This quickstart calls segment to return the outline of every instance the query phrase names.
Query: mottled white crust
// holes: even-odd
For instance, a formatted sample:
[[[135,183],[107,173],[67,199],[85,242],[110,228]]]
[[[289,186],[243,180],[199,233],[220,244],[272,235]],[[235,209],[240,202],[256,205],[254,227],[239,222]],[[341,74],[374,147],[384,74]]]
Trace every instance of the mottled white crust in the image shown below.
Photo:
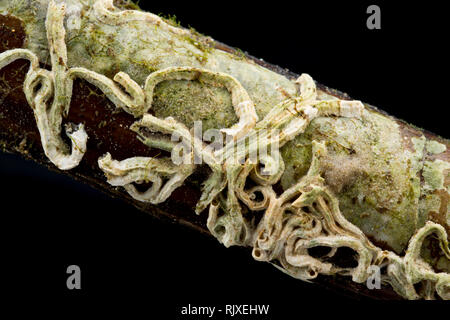
[[[46,25],[52,65],[51,71],[39,68],[38,57],[30,50],[16,49],[0,54],[0,69],[18,59],[28,59],[31,63],[24,85],[24,92],[35,115],[45,153],[58,168],[67,170],[77,166],[86,151],[87,135],[82,125],[68,125],[65,132],[72,140],[71,152],[61,138],[61,117],[69,111],[73,78],[82,78],[101,89],[116,106],[138,118],[131,128],[142,142],[150,147],[172,152],[177,146],[168,136],[175,135],[181,137],[192,151],[183,155],[191,159],[198,155],[213,171],[203,185],[201,197],[197,204],[197,214],[208,208],[209,213],[207,225],[212,234],[226,246],[237,245],[253,247],[252,255],[256,260],[270,262],[294,277],[304,280],[314,279],[319,274],[339,274],[351,276],[353,281],[361,283],[368,279],[373,266],[384,267],[383,281],[390,284],[399,294],[408,299],[435,299],[435,294],[444,299],[450,299],[450,274],[436,272],[420,257],[420,250],[426,237],[433,234],[438,238],[445,256],[450,257],[446,233],[443,227],[428,221],[411,239],[405,255],[401,257],[390,251],[384,251],[372,244],[360,229],[345,219],[340,210],[337,198],[326,186],[319,160],[327,154],[326,144],[312,141],[313,158],[308,172],[294,185],[278,196],[272,187],[278,182],[285,169],[283,160],[278,151],[280,147],[305,131],[311,121],[319,117],[345,117],[364,121],[364,106],[360,101],[318,100],[315,83],[310,76],[303,74],[296,82],[298,89],[297,95],[278,104],[259,122],[253,102],[240,82],[228,74],[189,67],[171,67],[151,73],[142,88],[124,72],[115,74],[114,80],[82,67],[68,69],[64,25],[65,5],[51,0],[48,9]],[[230,92],[233,106],[240,122],[222,131],[233,138],[221,149],[214,151],[207,147],[183,124],[172,118],[161,119],[150,114],[155,86],[164,80],[197,80],[211,85],[224,87]],[[135,200],[156,204],[165,201],[195,170],[195,164],[175,164],[168,158],[135,157],[119,161],[113,159],[109,153],[97,161],[112,186],[124,187]],[[171,26],[153,14],[115,8],[112,0],[97,0],[94,5],[95,16],[103,23],[118,25],[134,21],[145,21],[175,34],[186,34],[187,30]],[[352,248],[357,254],[357,267],[344,269],[328,261],[342,247]],[[327,247],[331,250],[323,257],[312,256],[308,250],[315,247]],[[272,151],[258,157],[256,162],[250,161],[250,155],[263,149]],[[147,191],[139,192],[134,184],[151,183]],[[238,149],[235,143],[248,138],[248,148]],[[425,290],[418,292],[413,286],[421,282]],[[253,186],[247,189],[247,181],[251,181]],[[159,134],[150,137],[145,132]]]

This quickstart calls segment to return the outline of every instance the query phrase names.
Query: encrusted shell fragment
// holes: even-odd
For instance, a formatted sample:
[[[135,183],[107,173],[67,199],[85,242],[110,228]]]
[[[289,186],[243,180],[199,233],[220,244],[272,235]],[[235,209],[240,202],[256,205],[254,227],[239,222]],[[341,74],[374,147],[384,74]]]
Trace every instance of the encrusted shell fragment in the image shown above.
[[[31,10],[36,17],[46,18],[44,24],[37,18],[28,23],[28,49],[15,49],[0,54],[0,69],[19,58],[31,61],[24,85],[26,98],[35,115],[45,154],[59,169],[68,170],[78,165],[86,151],[87,134],[82,124],[67,124],[64,132],[72,143],[68,147],[61,136],[62,118],[69,112],[73,80],[79,77],[98,87],[115,106],[137,118],[130,128],[147,147],[173,152],[180,146],[169,138],[179,136],[189,151],[182,154],[185,159],[201,158],[212,172],[203,184],[196,212],[208,211],[207,225],[212,234],[226,246],[236,245],[251,246],[254,259],[272,263],[294,277],[304,280],[314,279],[320,274],[342,274],[361,284],[368,280],[374,267],[385,268],[382,281],[392,286],[397,293],[408,299],[450,299],[450,271],[437,270],[436,266],[446,266],[450,258],[447,231],[450,227],[448,198],[450,165],[446,145],[423,136],[403,137],[397,122],[366,107],[359,101],[340,100],[318,90],[312,78],[305,74],[293,81],[248,61],[213,48],[200,48],[192,31],[170,25],[156,15],[139,11],[116,9],[112,0],[68,1],[42,0],[31,4],[11,0],[6,10],[2,1],[0,11],[20,15]],[[111,186],[122,187],[136,200],[156,204],[163,202],[198,168],[195,163],[179,164],[166,157],[134,157],[118,161],[108,153],[97,161]],[[214,150],[194,135],[188,123],[183,123],[179,113],[190,113],[189,104],[181,98],[196,86],[206,92],[210,109],[192,112],[192,119],[200,119],[232,138],[221,148]],[[340,267],[331,260],[342,246],[355,251],[356,267]],[[440,243],[439,264],[433,264],[423,256],[422,247],[431,239]],[[178,113],[165,115],[173,106],[166,106],[173,100],[182,101]],[[330,248],[326,254],[319,257],[311,254],[311,248]],[[51,71],[39,67],[46,57],[50,57]],[[147,191],[140,191],[137,185],[146,186]],[[415,289],[420,282],[426,290]],[[237,147],[243,140],[246,148]],[[224,118],[229,125],[221,127]],[[220,99],[219,95],[227,95],[228,99]],[[155,108],[155,100],[163,106]],[[433,217],[443,211],[445,216]],[[45,42],[39,35],[45,32]],[[275,192],[277,184],[283,190]]]

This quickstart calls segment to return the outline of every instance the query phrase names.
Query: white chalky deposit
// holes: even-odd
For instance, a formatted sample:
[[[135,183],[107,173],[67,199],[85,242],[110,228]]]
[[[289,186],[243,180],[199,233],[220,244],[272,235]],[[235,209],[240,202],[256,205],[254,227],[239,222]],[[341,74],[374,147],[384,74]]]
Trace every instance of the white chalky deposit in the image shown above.
[[[62,137],[62,119],[69,111],[74,78],[84,79],[100,89],[117,108],[135,117],[135,122],[129,129],[137,133],[137,139],[149,147],[171,152],[177,147],[170,139],[171,134],[181,137],[193,148],[187,158],[201,157],[212,172],[203,184],[201,197],[196,206],[197,213],[208,211],[207,225],[211,233],[226,246],[238,245],[253,247],[252,255],[256,260],[270,262],[297,279],[310,280],[321,274],[329,275],[338,274],[350,276],[354,282],[363,283],[370,277],[373,266],[384,266],[383,283],[391,285],[397,293],[408,299],[435,298],[450,299],[450,277],[448,273],[435,271],[421,256],[421,247],[427,237],[433,234],[438,240],[444,257],[450,259],[446,229],[433,221],[414,221],[416,228],[408,235],[409,243],[397,244],[397,251],[405,250],[403,255],[390,250],[383,250],[371,241],[361,227],[349,221],[341,208],[337,193],[371,170],[379,170],[382,154],[394,154],[399,144],[398,126],[367,109],[360,101],[339,100],[319,93],[312,78],[304,74],[294,81],[279,77],[277,84],[257,78],[248,80],[249,74],[259,74],[261,67],[234,61],[226,72],[227,58],[223,53],[218,53],[206,62],[198,57],[197,49],[192,48],[189,56],[178,56],[177,63],[165,58],[143,79],[141,73],[127,65],[128,71],[118,71],[111,79],[99,71],[108,67],[112,60],[128,61],[129,57],[92,57],[91,62],[74,66],[69,63],[66,29],[71,40],[83,31],[83,14],[109,32],[118,26],[136,25],[174,37],[174,43],[187,36],[192,36],[192,31],[170,25],[156,15],[139,11],[116,9],[112,0],[82,1],[61,1],[49,0],[48,5],[45,27],[52,70],[41,69],[39,62],[44,53],[21,48],[0,53],[0,69],[20,58],[30,60],[30,66],[24,85],[26,98],[34,113],[46,156],[60,170],[70,170],[78,165],[86,152],[87,134],[83,124],[67,124],[65,133],[72,143],[69,147]],[[224,88],[229,94],[237,122],[220,130],[230,139],[219,151],[206,148],[187,125],[171,116],[162,118],[152,113],[156,88],[164,83],[180,83],[194,82],[215,88]],[[117,161],[109,153],[97,160],[110,186],[123,187],[135,200],[157,204],[165,201],[197,168],[195,164],[174,164],[169,157],[135,157]],[[447,161],[439,160],[423,162],[424,149],[433,154],[440,154],[447,149],[437,141],[426,144],[423,136],[415,146],[420,150],[391,158],[381,180],[373,179],[371,187],[382,189],[384,181],[397,174],[399,180],[405,176],[407,195],[398,195],[398,199],[385,199],[383,194],[358,193],[354,201],[368,210],[373,203],[383,203],[385,210],[408,212],[410,203],[401,202],[412,197],[418,200],[420,193],[420,182],[417,174],[423,169],[428,190],[446,190],[444,175],[450,167]],[[341,246],[352,249],[356,255],[356,267],[341,267],[330,261]],[[359,139],[367,133],[367,127],[376,128],[380,138],[395,141],[388,146],[377,141],[365,149]],[[286,156],[291,151],[281,148],[297,144],[301,153],[302,143],[308,144],[310,154],[295,155],[293,160]],[[256,164],[249,160],[251,155],[274,145],[280,148],[258,157]],[[312,255],[310,249],[323,246],[330,249],[326,255],[319,257]],[[313,122],[323,136],[332,136],[330,141],[319,139],[310,132]],[[152,49],[136,48],[133,57],[146,57]],[[258,85],[266,92],[274,92],[270,99],[254,93]],[[247,148],[237,151],[234,142],[247,140]],[[289,97],[281,98],[278,87],[287,87]],[[136,184],[152,183],[146,191],[138,191]],[[348,136],[350,130],[360,130],[361,136]],[[277,195],[274,185],[283,184],[283,191]],[[138,33],[126,35],[131,39],[146,36]],[[419,291],[413,286],[419,283],[428,290]],[[374,154],[372,165],[362,165]],[[374,135],[368,134],[367,140],[376,140]],[[380,232],[388,242],[394,240]],[[398,169],[400,173],[390,172],[391,168]],[[261,167],[269,174],[261,174]]]

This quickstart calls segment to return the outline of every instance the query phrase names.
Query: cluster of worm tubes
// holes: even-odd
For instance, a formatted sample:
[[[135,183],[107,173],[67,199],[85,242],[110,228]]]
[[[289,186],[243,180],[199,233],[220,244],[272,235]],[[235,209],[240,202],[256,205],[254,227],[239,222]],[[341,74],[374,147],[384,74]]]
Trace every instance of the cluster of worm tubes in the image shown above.
[[[191,67],[170,67],[150,73],[142,87],[124,72],[117,73],[113,80],[103,75],[82,67],[68,68],[64,26],[65,4],[52,0],[47,9],[46,29],[52,70],[40,68],[38,56],[28,49],[13,49],[0,54],[0,69],[21,58],[31,62],[23,87],[26,98],[34,113],[45,154],[52,163],[61,170],[70,170],[78,165],[86,152],[88,136],[82,123],[66,125],[65,133],[72,143],[69,148],[62,136],[62,120],[69,110],[74,78],[83,79],[100,89],[117,108],[137,118],[130,128],[144,145],[171,153],[178,147],[169,137],[177,134],[189,148],[190,152],[183,155],[187,160],[199,156],[210,169],[210,174],[202,186],[202,194],[195,209],[198,214],[208,210],[208,230],[226,246],[251,246],[255,260],[270,262],[295,278],[306,280],[314,279],[320,274],[329,275],[338,274],[351,276],[353,281],[363,283],[370,277],[374,266],[381,268],[382,281],[391,285],[397,293],[408,299],[435,298],[450,299],[450,274],[443,272],[435,272],[421,257],[421,247],[426,237],[432,234],[438,238],[444,255],[450,259],[446,230],[441,225],[428,221],[411,237],[404,257],[375,246],[360,229],[346,219],[339,208],[339,201],[325,182],[320,161],[328,153],[324,142],[312,141],[313,157],[308,171],[296,184],[278,194],[274,189],[286,168],[278,149],[297,136],[303,134],[313,119],[329,116],[351,118],[364,123],[366,111],[361,101],[333,100],[318,100],[315,83],[310,76],[304,74],[297,79],[297,94],[274,106],[262,119],[258,119],[252,99],[238,80],[228,74]],[[229,91],[238,122],[229,128],[221,130],[228,141],[221,149],[214,150],[198,139],[186,125],[171,117],[161,119],[151,114],[154,89],[160,83],[167,80],[196,80],[214,87],[222,87]],[[132,157],[118,162],[109,153],[98,159],[98,164],[112,186],[123,187],[135,200],[156,204],[164,202],[197,169],[192,160],[182,164],[174,164],[169,157]],[[93,7],[94,13],[101,22],[118,25],[129,20],[143,20],[175,33],[182,33],[186,30],[169,25],[153,14],[129,10],[122,11],[114,7],[112,0],[97,0]],[[344,247],[356,251],[357,263],[356,267],[341,267],[331,262],[338,249]],[[319,247],[330,249],[320,256],[311,254],[311,249]],[[253,160],[249,156],[263,149],[272,151]],[[149,183],[149,188],[143,191],[136,185]],[[236,148],[240,141],[247,141],[243,149]],[[420,291],[414,286],[419,283],[423,284]]]

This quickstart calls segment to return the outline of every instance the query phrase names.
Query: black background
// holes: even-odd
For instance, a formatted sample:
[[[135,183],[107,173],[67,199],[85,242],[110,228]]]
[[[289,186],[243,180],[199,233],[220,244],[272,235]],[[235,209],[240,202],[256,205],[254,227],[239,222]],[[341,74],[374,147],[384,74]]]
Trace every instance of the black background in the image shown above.
[[[272,319],[284,319],[281,314],[302,318],[302,310],[313,309],[338,316],[348,312],[349,308],[364,301],[290,278],[268,264],[255,262],[247,252],[238,248],[226,249],[215,241],[182,227],[165,223],[81,184],[12,155],[0,154],[1,221],[3,275],[2,288],[12,300],[20,299],[25,310],[30,301],[40,301],[40,306],[52,308],[62,302],[73,311],[86,303],[103,306],[104,310],[115,310],[129,303],[144,310],[148,316],[159,312],[161,319],[184,319],[178,315],[183,305],[272,304]],[[397,117],[441,135],[448,137],[447,63],[448,51],[445,45],[448,39],[445,11],[438,2],[421,2],[395,1],[396,5],[381,1],[277,1],[269,3],[245,1],[211,1],[169,2],[141,1],[140,6],[150,12],[176,15],[183,26],[189,26],[222,42],[299,74],[305,72],[321,83],[348,93],[352,97],[372,104]],[[82,272],[82,291],[69,291],[66,287],[66,267],[72,264],[80,265]],[[366,7],[371,4],[379,4],[382,12],[382,30],[366,29]]]

